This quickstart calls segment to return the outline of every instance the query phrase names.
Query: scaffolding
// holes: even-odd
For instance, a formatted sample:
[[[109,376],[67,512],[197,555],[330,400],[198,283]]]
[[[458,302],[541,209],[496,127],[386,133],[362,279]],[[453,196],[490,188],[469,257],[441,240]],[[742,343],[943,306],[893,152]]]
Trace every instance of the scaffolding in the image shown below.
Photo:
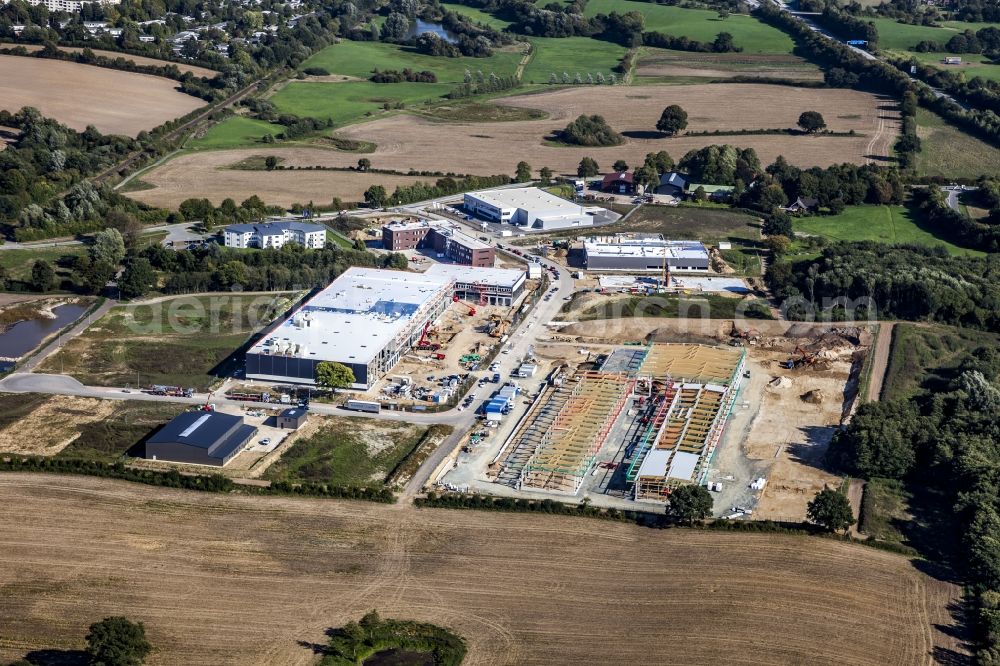
[[[589,371],[575,377],[572,389],[521,471],[518,487],[576,494],[598,453],[622,411],[634,388],[635,380],[623,374],[611,374]]]

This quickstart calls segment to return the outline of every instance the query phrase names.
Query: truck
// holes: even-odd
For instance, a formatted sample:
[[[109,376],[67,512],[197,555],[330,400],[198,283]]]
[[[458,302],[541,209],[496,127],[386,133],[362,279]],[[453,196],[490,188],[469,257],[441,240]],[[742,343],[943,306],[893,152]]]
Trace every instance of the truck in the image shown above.
[[[381,408],[380,402],[349,399],[346,403],[346,408],[350,410],[367,412],[372,413],[379,413]]]
[[[179,397],[193,397],[193,389],[176,386],[156,385],[151,386],[143,391],[152,395]]]
[[[269,403],[271,401],[271,397],[270,393],[264,392],[260,393],[256,392],[234,391],[230,391],[225,394],[228,399],[240,401]]]

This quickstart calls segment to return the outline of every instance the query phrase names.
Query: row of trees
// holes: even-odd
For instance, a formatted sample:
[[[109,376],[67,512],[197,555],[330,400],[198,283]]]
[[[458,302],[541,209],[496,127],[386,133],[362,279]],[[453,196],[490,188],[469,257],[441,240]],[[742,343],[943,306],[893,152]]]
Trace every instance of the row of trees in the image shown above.
[[[828,463],[850,474],[866,479],[881,478],[896,480],[926,488],[941,499],[941,508],[923,513],[931,521],[926,530],[957,536],[950,545],[954,550],[952,562],[967,581],[975,612],[972,624],[978,629],[978,664],[994,664],[1000,662],[1000,424],[996,417],[1000,410],[1000,352],[993,346],[975,349],[955,368],[931,368],[927,374],[945,378],[907,400],[874,402],[861,405],[848,427],[835,436],[828,451]]]
[[[776,261],[768,268],[767,281],[775,296],[790,303],[789,318],[807,317],[820,304],[846,299],[858,305],[849,313],[844,306],[835,306],[830,317],[928,320],[1000,332],[1000,287],[994,277],[1000,267],[1000,257],[992,255],[980,258],[950,256],[944,248],[862,242],[858,243],[840,243],[824,248],[817,259],[798,262]]]

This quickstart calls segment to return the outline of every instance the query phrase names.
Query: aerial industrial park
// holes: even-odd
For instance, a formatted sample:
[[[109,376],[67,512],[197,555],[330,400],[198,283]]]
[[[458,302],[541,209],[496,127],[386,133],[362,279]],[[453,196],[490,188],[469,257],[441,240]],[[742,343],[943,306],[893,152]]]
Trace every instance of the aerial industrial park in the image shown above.
[[[805,0],[228,0],[189,3],[130,0],[0,0],[0,600],[0,666],[549,666],[608,665],[945,666],[1000,665],[1000,118],[1000,10],[996,0],[875,1]]]

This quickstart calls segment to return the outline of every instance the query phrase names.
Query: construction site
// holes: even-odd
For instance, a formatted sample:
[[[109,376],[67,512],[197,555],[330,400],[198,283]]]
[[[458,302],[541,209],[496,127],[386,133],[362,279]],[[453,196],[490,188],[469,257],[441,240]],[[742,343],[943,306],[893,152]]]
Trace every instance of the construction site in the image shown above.
[[[701,484],[713,492],[717,517],[803,519],[808,500],[825,485],[840,481],[823,469],[822,459],[831,436],[853,409],[859,379],[872,338],[868,329],[763,322],[752,327],[716,320],[711,331],[684,331],[682,322],[632,321],[629,330],[612,336],[600,327],[574,323],[537,340],[535,352],[542,376],[516,383],[520,400],[502,422],[473,430],[469,442],[435,479],[446,489],[510,496],[588,499],[596,505],[620,508],[662,506],[673,489],[683,484]]]

